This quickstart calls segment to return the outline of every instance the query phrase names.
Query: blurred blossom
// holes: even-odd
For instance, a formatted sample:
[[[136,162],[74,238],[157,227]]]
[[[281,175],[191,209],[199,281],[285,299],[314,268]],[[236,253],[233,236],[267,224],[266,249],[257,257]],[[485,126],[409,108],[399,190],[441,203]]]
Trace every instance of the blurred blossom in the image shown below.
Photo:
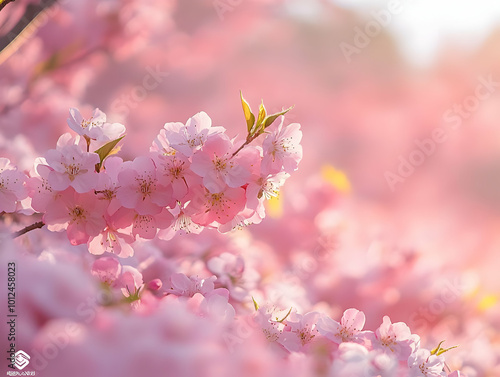
[[[470,2],[444,1],[290,0],[270,1],[90,0],[85,2],[59,1],[10,48],[0,53],[0,232],[2,275],[8,262],[17,262],[18,346],[32,356],[29,366],[40,376],[127,376],[169,374],[177,376],[493,376],[500,375],[500,283],[498,269],[500,194],[500,52],[500,3],[490,0]],[[255,111],[262,98],[271,114],[295,106],[250,145],[233,155],[244,142],[248,130],[237,93],[241,90]],[[4,38],[29,3],[40,4],[38,0],[17,0],[0,11],[0,33]],[[97,148],[124,135],[119,154],[101,161]],[[41,219],[46,225],[11,241],[11,234]],[[445,338],[447,346],[461,345],[440,355],[431,352]]]

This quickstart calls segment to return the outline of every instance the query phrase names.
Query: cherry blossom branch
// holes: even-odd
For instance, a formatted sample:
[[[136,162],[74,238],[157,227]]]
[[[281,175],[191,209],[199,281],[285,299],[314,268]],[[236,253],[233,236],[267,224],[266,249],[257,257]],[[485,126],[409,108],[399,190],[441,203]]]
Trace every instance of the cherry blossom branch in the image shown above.
[[[26,227],[18,231],[13,234],[13,238],[16,238],[33,230],[41,228],[46,224],[42,221],[39,221]]]
[[[10,3],[16,1],[14,0],[4,0],[0,2],[0,11],[7,5]]]
[[[245,141],[231,156],[231,158],[233,157],[246,146],[252,142],[258,135],[251,137],[248,135]]]

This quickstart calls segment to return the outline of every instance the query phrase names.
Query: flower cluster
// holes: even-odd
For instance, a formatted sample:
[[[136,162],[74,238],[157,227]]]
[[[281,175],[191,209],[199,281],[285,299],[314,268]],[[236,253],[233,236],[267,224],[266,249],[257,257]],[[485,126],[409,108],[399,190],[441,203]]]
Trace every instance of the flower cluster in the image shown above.
[[[37,159],[29,177],[19,171],[5,158],[0,159],[0,206],[5,213],[29,209],[42,214],[42,222],[50,231],[65,232],[72,245],[86,245],[95,258],[89,273],[100,283],[99,307],[127,307],[138,316],[160,317],[159,313],[186,313],[194,327],[213,327],[205,340],[222,360],[230,353],[235,357],[241,357],[241,365],[250,362],[241,356],[249,349],[269,349],[267,369],[294,375],[307,375],[312,371],[321,376],[363,376],[460,377],[460,371],[451,372],[441,355],[451,348],[429,350],[420,346],[420,338],[403,322],[392,323],[387,315],[375,331],[364,330],[365,314],[357,309],[347,309],[339,321],[317,309],[300,314],[296,307],[281,311],[270,305],[259,307],[252,294],[270,298],[270,291],[262,284],[264,268],[256,266],[238,250],[231,250],[227,246],[207,253],[190,267],[188,250],[176,267],[173,256],[167,257],[140,248],[160,240],[176,242],[175,234],[198,234],[205,228],[218,229],[220,234],[253,223],[260,223],[265,217],[264,201],[277,196],[285,181],[297,169],[302,156],[300,124],[285,125],[284,116],[287,110],[269,116],[262,104],[256,117],[241,97],[248,132],[244,142],[231,139],[223,127],[213,125],[207,113],[200,112],[183,123],[166,123],[154,140],[147,154],[126,162],[116,155],[120,142],[125,136],[125,127],[118,123],[108,123],[105,114],[97,108],[91,118],[84,118],[77,109],[70,109],[68,124],[77,135],[66,133],[59,137],[56,148]],[[329,198],[320,195],[308,207],[324,207]],[[76,344],[61,352],[85,352],[86,343]],[[151,261],[173,264],[160,266],[157,271],[150,271]],[[186,330],[186,336],[193,340],[200,336]],[[133,257],[131,264],[124,264],[120,258]],[[135,243],[137,239],[152,240],[152,243]],[[278,297],[272,304],[283,306]],[[243,332],[241,323],[251,324]],[[152,352],[160,351],[164,345],[159,345]],[[253,300],[254,312],[248,310]],[[89,323],[97,315],[93,311]]]
[[[167,123],[154,140],[148,153],[127,162],[114,155],[118,149],[117,145],[125,135],[125,127],[118,123],[108,123],[103,112],[96,108],[90,118],[84,118],[77,109],[71,108],[67,124],[78,135],[64,134],[59,138],[56,148],[48,151],[43,158],[37,159],[33,175],[27,179],[4,159],[1,168],[0,204],[4,211],[13,212],[18,202],[26,197],[24,182],[34,211],[43,213],[43,222],[50,231],[65,231],[72,245],[87,244],[90,252],[99,255],[109,251],[121,257],[131,257],[134,251],[130,245],[138,238],[147,239],[170,239],[177,233],[198,233],[205,228],[213,228],[224,232],[253,223],[260,223],[265,216],[264,199],[276,196],[284,182],[297,167],[302,157],[300,124],[284,125],[284,112],[266,115],[265,107],[261,106],[258,119],[249,126],[247,139],[243,143],[229,137],[223,127],[213,126],[210,118],[204,111],[194,115],[185,123]],[[249,144],[265,132],[260,145]],[[251,111],[242,96],[244,111]],[[280,116],[280,122],[273,123]]]
[[[404,322],[392,323],[388,316],[384,316],[382,324],[374,331],[364,330],[365,318],[364,313],[354,308],[348,309],[344,312],[339,323],[321,312],[310,312],[304,315],[298,314],[295,310],[291,310],[282,318],[271,309],[259,308],[254,318],[268,342],[273,344],[284,353],[296,352],[307,353],[315,353],[320,345],[324,346],[329,349],[331,361],[329,368],[329,376],[390,376],[433,377],[460,376],[459,372],[445,373],[445,362],[442,354],[452,348],[442,349],[441,344],[435,349],[431,351],[420,347],[420,339],[418,335],[412,334],[409,327]]]

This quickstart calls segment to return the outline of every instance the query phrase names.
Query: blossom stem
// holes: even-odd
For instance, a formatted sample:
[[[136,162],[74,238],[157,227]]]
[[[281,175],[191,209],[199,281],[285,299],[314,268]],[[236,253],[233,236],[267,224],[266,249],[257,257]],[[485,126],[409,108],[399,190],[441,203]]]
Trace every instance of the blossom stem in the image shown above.
[[[233,157],[247,145],[251,143],[259,134],[257,134],[253,136],[248,135],[245,141],[231,156],[231,158]]]
[[[16,238],[32,230],[41,228],[46,224],[42,221],[39,221],[26,227],[18,231],[13,234],[13,238]]]

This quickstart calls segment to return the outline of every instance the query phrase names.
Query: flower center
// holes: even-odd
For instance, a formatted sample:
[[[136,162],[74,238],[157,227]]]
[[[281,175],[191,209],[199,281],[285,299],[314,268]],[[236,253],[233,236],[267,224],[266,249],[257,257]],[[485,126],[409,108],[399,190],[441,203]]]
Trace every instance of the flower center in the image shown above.
[[[226,170],[227,166],[227,160],[216,157],[213,162],[216,170],[220,172],[221,171]]]
[[[81,221],[85,220],[86,218],[85,210],[81,207],[80,206],[76,206],[70,211],[70,215],[72,218],[72,222],[76,222],[78,223]]]

